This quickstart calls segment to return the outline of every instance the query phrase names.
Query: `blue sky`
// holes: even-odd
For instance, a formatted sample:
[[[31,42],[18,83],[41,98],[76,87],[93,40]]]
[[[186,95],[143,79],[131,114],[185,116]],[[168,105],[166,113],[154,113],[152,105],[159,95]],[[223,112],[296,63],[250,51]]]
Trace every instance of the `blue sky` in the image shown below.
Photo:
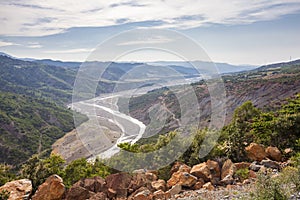
[[[187,0],[183,1],[175,0],[113,0],[109,1],[99,0],[91,0],[87,1],[79,0],[53,0],[49,1],[31,0],[12,0],[8,1],[0,0],[0,51],[10,54],[17,57],[46,58],[75,61],[84,61],[97,46],[114,35],[124,31],[139,28],[156,28],[171,29],[186,35],[197,42],[206,52],[212,61],[236,64],[247,64],[260,65],[277,62],[300,58],[300,0],[200,0]],[[148,60],[147,54],[139,54],[138,60]],[[171,60],[172,58],[162,56],[157,60]],[[155,42],[170,42],[165,38],[161,38]],[[129,58],[134,61],[134,56]]]

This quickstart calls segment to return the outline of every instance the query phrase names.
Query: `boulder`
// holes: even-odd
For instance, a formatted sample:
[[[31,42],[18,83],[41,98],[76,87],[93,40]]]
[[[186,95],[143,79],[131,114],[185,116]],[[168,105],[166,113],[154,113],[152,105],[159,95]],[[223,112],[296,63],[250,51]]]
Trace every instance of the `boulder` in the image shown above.
[[[107,195],[109,199],[114,199],[117,193],[117,191],[111,188],[108,188],[107,191]]]
[[[175,163],[172,167],[170,171],[170,173],[171,175],[176,172],[177,172],[177,171],[190,173],[191,167],[190,167],[187,165],[183,163],[179,162],[175,162]]]
[[[169,188],[178,184],[185,187],[192,187],[197,181],[197,177],[194,176],[186,172],[182,172],[176,171],[178,172],[173,173],[172,177],[167,181],[167,187]]]
[[[195,184],[192,189],[194,190],[198,190],[202,188],[205,183],[205,181],[203,179],[199,178]]]
[[[220,167],[218,162],[210,160],[209,159],[206,163],[208,168],[210,171],[210,180],[213,184],[217,184],[220,180],[221,172]]]
[[[109,198],[113,198],[115,196],[124,196],[125,192],[127,196],[127,194],[130,183],[131,185],[132,180],[132,176],[126,173],[115,173],[117,174],[112,174],[106,177],[105,182],[106,182],[106,186],[108,189],[108,194]]]
[[[140,193],[135,194],[133,198],[131,199],[136,200],[151,200],[152,198],[152,192],[151,194],[150,190],[146,189],[145,190],[138,192]]]
[[[203,186],[203,188],[208,190],[211,191],[215,189],[215,188],[211,182],[207,182],[209,183],[205,183]]]
[[[282,155],[280,151],[277,147],[273,147],[269,146],[270,147],[267,147],[265,151],[268,158],[272,160],[280,162],[282,159]]]
[[[74,184],[68,191],[66,196],[66,200],[75,200],[73,199],[79,200],[83,200],[88,199],[94,195],[95,193],[88,190],[82,187],[78,184]]]
[[[0,187],[0,191],[6,190],[6,191],[10,192],[10,194],[8,200],[25,200],[29,199],[29,197],[32,191],[32,184],[30,180],[26,179],[19,179],[21,180],[17,180],[9,182],[8,182],[4,185]]]
[[[156,181],[157,180],[157,176],[155,174],[148,172],[144,173],[137,173],[133,174],[133,175],[130,182],[129,187],[130,188],[129,191],[130,193],[136,190],[141,187],[146,187],[151,190],[153,190],[152,186],[152,182]]]
[[[220,182],[221,185],[232,185],[234,183],[234,179],[232,175],[229,174],[223,178]]]
[[[251,163],[249,167],[249,169],[254,171],[257,172],[259,171],[262,166],[262,165],[259,164],[255,161]]]
[[[203,163],[196,165],[193,166],[190,172],[191,174],[199,178],[202,178],[205,182],[209,181],[211,176],[210,171],[207,165],[207,163],[203,162],[205,163]]]
[[[233,177],[233,175],[234,175],[236,171],[236,167],[233,162],[229,159],[227,159],[224,163],[222,167],[221,173],[221,177],[222,181],[225,177],[228,177],[228,175]]]
[[[97,193],[88,199],[91,200],[108,200],[107,194],[103,192],[98,192],[100,193]]]
[[[267,168],[270,168],[280,170],[281,168],[280,164],[278,162],[270,160],[263,160],[261,161],[261,165],[262,165]]]
[[[105,191],[107,189],[105,185],[105,181],[102,177],[96,176],[97,177],[81,179],[73,185],[77,185],[82,187],[92,192],[98,193],[101,192]]]
[[[32,198],[32,200],[41,200],[39,199],[48,200],[61,200],[65,192],[65,186],[63,183],[63,182],[62,178],[57,175],[53,175],[49,177],[48,177],[46,181],[38,187],[38,189]]]
[[[236,170],[245,169],[249,169],[249,168],[251,164],[252,163],[245,162],[241,162],[239,163],[234,163]]]
[[[164,191],[160,190],[154,192],[152,198],[153,196],[153,200],[166,200],[167,198],[167,197]]]
[[[141,194],[144,194],[143,193],[143,191],[149,191],[151,193],[148,188],[144,187],[141,187],[135,191],[131,194],[130,195],[128,198],[128,200],[132,200],[136,198],[139,198],[139,196],[143,196]],[[141,195],[137,195],[137,194],[141,193],[140,194]],[[111,197],[110,199],[112,199]]]
[[[153,181],[151,184],[152,188],[156,189],[154,190],[159,190],[166,191],[166,182],[164,180],[160,179],[156,181]]]
[[[263,146],[260,145],[255,143],[251,143],[250,145],[245,148],[245,150],[247,154],[247,155],[250,160],[259,161],[259,162],[265,158],[266,158],[266,154]]]
[[[173,196],[180,193],[182,189],[182,186],[178,184],[176,185],[175,185],[170,189],[166,192],[166,196],[172,197]]]

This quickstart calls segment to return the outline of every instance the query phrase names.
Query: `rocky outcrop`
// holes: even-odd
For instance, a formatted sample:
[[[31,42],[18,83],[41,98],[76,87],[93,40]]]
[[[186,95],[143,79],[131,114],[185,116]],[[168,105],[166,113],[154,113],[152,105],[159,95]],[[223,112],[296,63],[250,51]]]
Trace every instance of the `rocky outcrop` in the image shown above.
[[[273,147],[269,146],[270,147],[267,147],[265,151],[266,153],[266,155],[269,159],[280,162],[282,159],[282,155],[280,151],[277,147]]]
[[[28,200],[32,192],[32,184],[30,180],[26,179],[21,179],[19,180],[9,182],[4,185],[0,187],[0,191],[6,190],[7,191],[10,193],[9,196],[8,200]]]
[[[266,159],[266,154],[263,146],[260,145],[255,143],[251,143],[250,145],[245,148],[245,150],[249,159],[252,160],[261,162],[259,161],[262,161],[265,157]]]
[[[171,177],[166,181],[158,178],[158,172],[146,170],[135,170],[134,173],[118,173],[109,175],[104,179],[100,177],[88,178],[83,179],[75,183],[64,195],[65,200],[81,199],[100,200],[116,199],[121,200],[165,200],[170,199],[185,198],[185,192],[189,190],[191,195],[200,191],[205,192],[213,191],[222,188],[232,188],[252,183],[255,181],[257,173],[277,173],[285,163],[281,163],[270,159],[264,159],[260,161],[255,161],[251,163],[246,162],[234,163],[228,158],[221,166],[221,158],[219,162],[211,160],[195,165],[191,167],[185,164],[176,162],[170,171]],[[57,177],[57,175],[53,175],[46,180],[39,188],[32,200],[45,199],[61,199],[64,189],[61,178]],[[247,178],[241,179],[235,172],[241,169],[248,169],[249,171]],[[257,146],[253,142],[249,147]]]
[[[49,177],[48,177],[44,183],[38,187],[38,189],[35,194],[32,198],[32,200],[38,200],[42,199],[45,200],[61,200],[65,192],[65,186],[63,183],[63,182],[62,178],[57,175],[53,175]]]

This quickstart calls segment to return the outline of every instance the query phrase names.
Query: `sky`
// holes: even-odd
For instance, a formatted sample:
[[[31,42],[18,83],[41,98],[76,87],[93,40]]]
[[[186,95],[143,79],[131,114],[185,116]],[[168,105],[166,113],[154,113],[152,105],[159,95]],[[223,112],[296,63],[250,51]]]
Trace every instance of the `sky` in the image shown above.
[[[272,63],[300,59],[300,0],[184,0],[112,0],[108,1],[104,0],[47,0],[43,1],[37,0],[0,0],[0,51],[16,57],[42,59],[47,58],[66,61],[85,61],[91,53],[105,41],[113,39],[115,35],[119,35],[126,31],[134,29],[169,29],[184,35],[194,41],[203,48],[206,53],[213,62],[224,62],[234,64],[262,65]],[[137,61],[176,60],[176,57],[157,52],[142,51],[133,55],[123,57],[124,61]],[[147,42],[162,43],[167,47],[172,45],[172,40],[166,36],[158,36]],[[138,42],[125,38],[120,46],[125,45],[135,48]],[[102,52],[101,59],[106,61],[111,57],[107,56],[112,49]],[[197,54],[191,50],[191,54]]]

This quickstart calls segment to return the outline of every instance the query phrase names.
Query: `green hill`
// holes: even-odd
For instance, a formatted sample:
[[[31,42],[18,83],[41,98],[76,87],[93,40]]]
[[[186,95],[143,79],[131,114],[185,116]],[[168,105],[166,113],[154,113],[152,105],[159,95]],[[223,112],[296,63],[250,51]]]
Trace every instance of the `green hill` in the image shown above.
[[[0,163],[19,164],[27,160],[33,154],[41,152],[45,150],[49,150],[55,141],[74,128],[73,117],[73,112],[64,106],[71,101],[72,89],[77,70],[64,67],[53,66],[15,59],[7,56],[0,56]],[[86,119],[83,115],[82,120]]]
[[[0,163],[17,164],[27,160],[31,155],[51,148],[51,146],[57,139],[61,137],[67,132],[74,128],[73,121],[73,113],[69,110],[47,101],[30,97],[24,95],[20,95],[4,92],[0,92],[0,131],[1,135],[0,140]]]

